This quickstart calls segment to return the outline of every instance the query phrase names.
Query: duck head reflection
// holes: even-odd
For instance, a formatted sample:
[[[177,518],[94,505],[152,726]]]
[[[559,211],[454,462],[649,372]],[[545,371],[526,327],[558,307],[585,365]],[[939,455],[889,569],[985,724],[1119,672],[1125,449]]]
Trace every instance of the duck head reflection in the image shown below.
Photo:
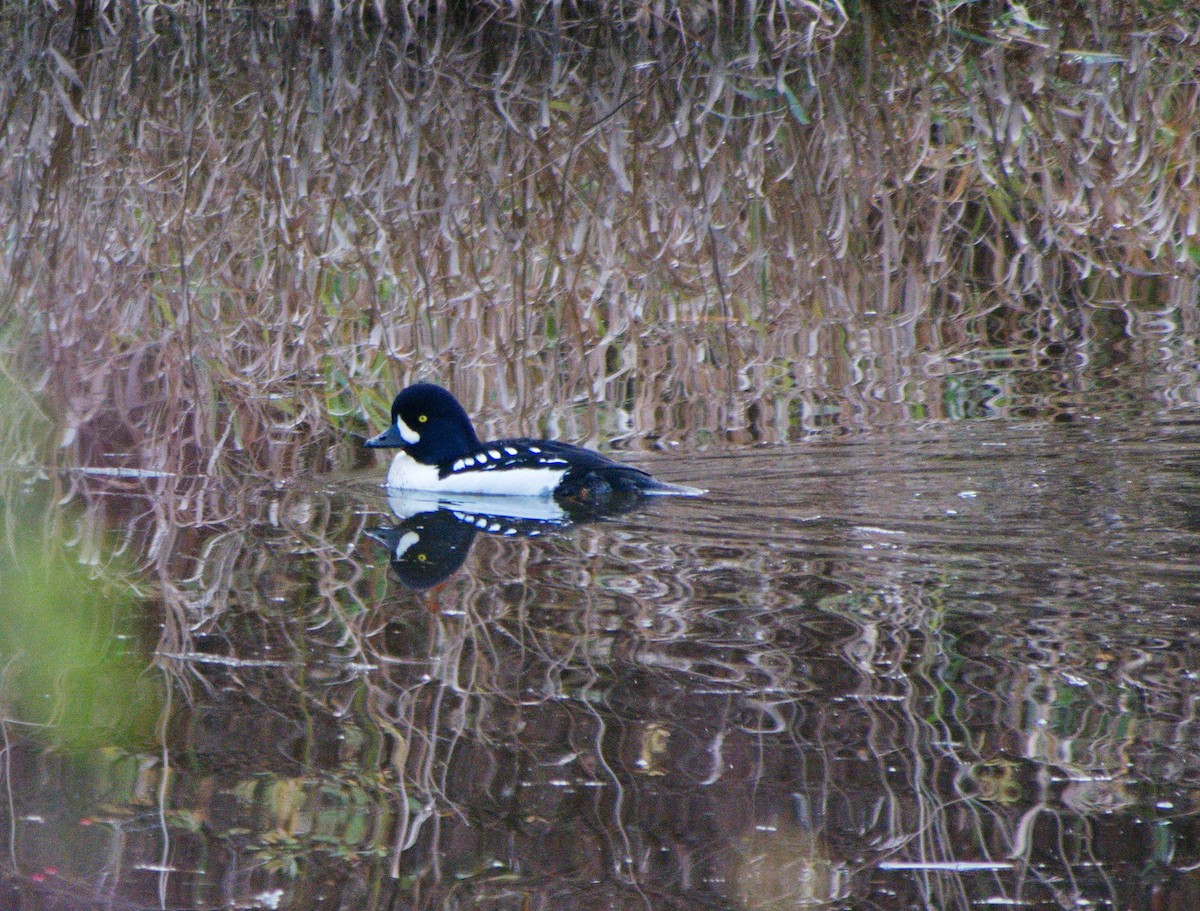
[[[393,489],[388,494],[388,505],[400,521],[397,525],[367,530],[369,536],[389,549],[392,571],[405,587],[415,590],[431,588],[446,580],[463,565],[477,533],[532,538],[557,530],[629,511],[638,501],[606,502],[602,507],[595,504],[566,502],[543,497],[448,495]]]

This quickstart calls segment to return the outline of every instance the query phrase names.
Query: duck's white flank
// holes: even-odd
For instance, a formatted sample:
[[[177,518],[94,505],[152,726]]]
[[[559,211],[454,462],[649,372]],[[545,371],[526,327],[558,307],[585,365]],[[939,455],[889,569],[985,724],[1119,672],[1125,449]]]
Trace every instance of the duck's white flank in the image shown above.
[[[545,496],[551,494],[565,473],[565,467],[513,468],[484,471],[469,471],[451,474],[441,479],[437,467],[421,464],[401,451],[393,458],[386,483],[389,488],[437,492],[513,496]]]

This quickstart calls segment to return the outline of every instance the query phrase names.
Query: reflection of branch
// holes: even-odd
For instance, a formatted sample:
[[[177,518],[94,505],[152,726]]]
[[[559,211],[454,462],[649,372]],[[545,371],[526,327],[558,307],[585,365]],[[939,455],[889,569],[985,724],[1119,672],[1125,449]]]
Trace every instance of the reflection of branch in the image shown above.
[[[285,667],[292,666],[293,662],[289,660],[247,659],[230,656],[201,653],[174,653],[158,651],[156,657],[202,664],[211,664],[237,668]]]

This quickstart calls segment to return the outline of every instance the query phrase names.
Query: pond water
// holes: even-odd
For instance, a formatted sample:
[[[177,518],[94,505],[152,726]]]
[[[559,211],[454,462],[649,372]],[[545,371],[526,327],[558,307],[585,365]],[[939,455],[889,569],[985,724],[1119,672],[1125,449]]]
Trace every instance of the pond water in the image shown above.
[[[11,855],[32,880],[7,886],[7,907],[332,908],[1180,908],[1200,906],[1197,786],[1200,781],[1200,424],[1174,418],[958,422],[787,445],[706,452],[623,455],[665,479],[709,488],[703,499],[656,499],[628,513],[574,525],[536,510],[458,503],[444,510],[387,499],[375,471],[287,486],[77,473],[74,496],[108,524],[124,525],[158,592],[125,624],[158,708],[146,733],[54,749],[29,730],[5,726]]]

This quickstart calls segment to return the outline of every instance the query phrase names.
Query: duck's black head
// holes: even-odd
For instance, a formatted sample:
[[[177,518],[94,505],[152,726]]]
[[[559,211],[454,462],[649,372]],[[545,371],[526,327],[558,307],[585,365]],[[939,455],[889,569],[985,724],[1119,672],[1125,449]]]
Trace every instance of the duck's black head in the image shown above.
[[[479,449],[479,442],[466,411],[447,390],[432,384],[420,383],[408,387],[395,397],[392,407],[392,425],[381,434],[365,442],[365,446],[373,448],[400,448],[417,461],[426,464],[444,464]]]

